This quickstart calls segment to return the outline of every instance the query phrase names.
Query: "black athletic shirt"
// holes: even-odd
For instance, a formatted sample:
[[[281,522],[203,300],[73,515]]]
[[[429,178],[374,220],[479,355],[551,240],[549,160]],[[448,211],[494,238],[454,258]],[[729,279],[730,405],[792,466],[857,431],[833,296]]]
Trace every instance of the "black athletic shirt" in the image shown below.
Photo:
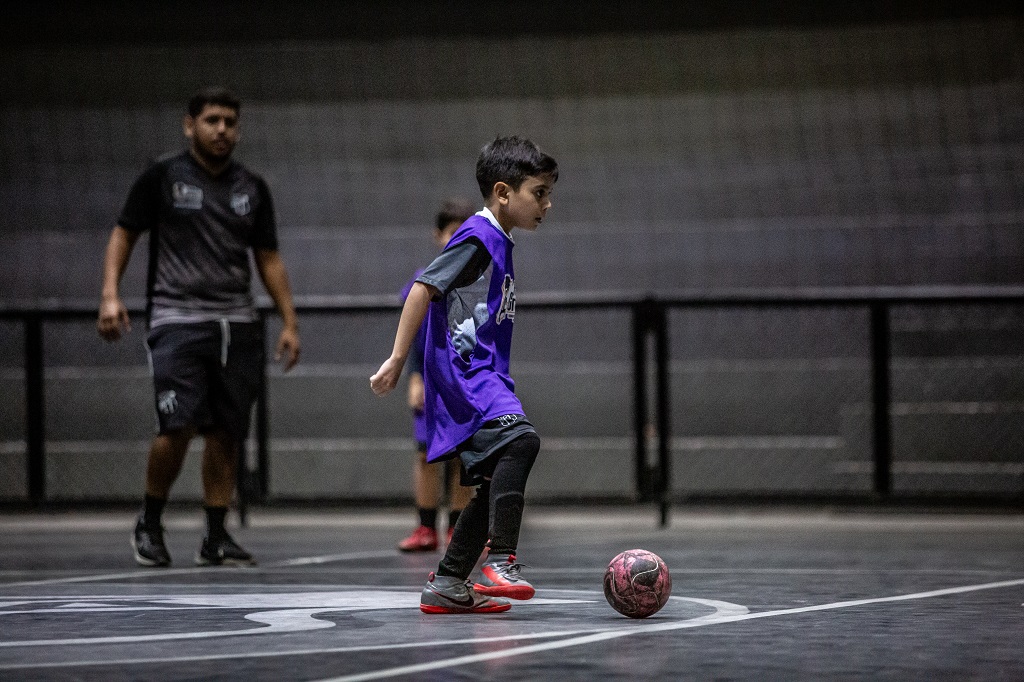
[[[147,295],[151,326],[175,322],[197,322],[221,319],[232,321],[254,321],[256,313],[250,288],[251,275],[249,249],[277,250],[276,221],[269,189],[263,179],[234,161],[219,175],[214,178],[186,151],[157,161],[138,178],[131,189],[118,221],[119,226],[136,233],[150,231],[150,251]]]

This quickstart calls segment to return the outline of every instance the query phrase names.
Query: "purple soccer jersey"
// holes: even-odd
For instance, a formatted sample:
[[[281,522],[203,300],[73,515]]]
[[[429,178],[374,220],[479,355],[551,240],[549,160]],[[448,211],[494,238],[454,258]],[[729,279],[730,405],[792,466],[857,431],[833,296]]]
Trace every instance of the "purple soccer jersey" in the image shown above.
[[[486,422],[508,414],[523,414],[523,407],[514,392],[514,383],[509,375],[511,343],[515,310],[515,296],[511,238],[497,225],[480,213],[468,219],[453,236],[446,250],[473,238],[482,244],[490,256],[491,263],[473,284],[451,290],[430,304],[426,320],[427,337],[424,354],[425,406],[428,434],[428,461],[434,461],[450,454]]]

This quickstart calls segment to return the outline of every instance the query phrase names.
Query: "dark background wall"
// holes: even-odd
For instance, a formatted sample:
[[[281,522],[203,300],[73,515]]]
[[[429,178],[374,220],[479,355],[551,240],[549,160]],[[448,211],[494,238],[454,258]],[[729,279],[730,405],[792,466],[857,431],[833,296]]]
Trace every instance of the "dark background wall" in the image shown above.
[[[0,29],[0,296],[5,300],[96,300],[104,241],[131,182],[151,158],[183,146],[179,118],[193,90],[212,81],[230,86],[244,98],[239,159],[268,178],[278,207],[282,248],[297,295],[392,294],[433,254],[428,228],[441,197],[456,194],[477,198],[472,169],[479,146],[497,134],[527,134],[559,160],[562,173],[549,219],[538,233],[517,236],[517,272],[522,292],[620,290],[637,293],[730,288],[1021,283],[1024,159],[1024,24],[1011,3],[860,3],[856,9],[796,3],[648,3],[636,9],[613,3],[300,3],[178,1],[152,6],[123,2],[58,4],[10,9]],[[679,490],[861,490],[867,486],[865,317],[836,311],[813,313],[676,314],[672,320]],[[1022,487],[1019,428],[1020,310],[960,308],[895,312],[897,413],[896,436],[909,487],[1014,489]],[[306,320],[307,367],[295,376],[274,378],[276,451],[328,469],[329,475],[284,476],[299,467],[275,464],[278,491],[298,496],[331,494],[320,480],[347,476],[337,487],[357,495],[390,495],[405,483],[373,488],[384,473],[355,476],[337,454],[400,450],[405,427],[400,404],[365,404],[365,376],[388,346],[391,320],[328,321]],[[611,312],[578,319],[540,315],[517,326],[519,389],[530,397],[552,448],[574,463],[602,457],[609,474],[581,492],[622,493],[617,463],[629,448],[627,320]],[[57,450],[67,449],[65,495],[105,496],[114,485],[82,485],[82,472],[133,424],[123,457],[134,459],[151,423],[139,345],[104,348],[85,327],[53,330],[47,351],[60,399],[50,415]],[[21,457],[19,400],[15,396],[0,415],[7,457]],[[0,326],[9,395],[18,396],[18,328]],[[123,286],[128,297],[143,291],[144,244],[137,252]],[[912,463],[977,460],[963,470]],[[552,473],[539,481],[553,494],[568,487]],[[114,409],[94,392],[127,391]],[[1000,447],[977,446],[981,434]]]

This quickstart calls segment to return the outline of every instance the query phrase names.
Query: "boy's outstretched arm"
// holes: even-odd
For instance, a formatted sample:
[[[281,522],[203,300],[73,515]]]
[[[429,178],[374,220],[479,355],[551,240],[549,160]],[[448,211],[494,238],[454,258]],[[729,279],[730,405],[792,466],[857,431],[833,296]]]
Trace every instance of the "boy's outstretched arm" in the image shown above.
[[[370,377],[370,387],[377,396],[384,396],[395,388],[399,380],[412,344],[425,317],[431,299],[437,292],[437,288],[415,281],[406,299],[399,322],[392,353],[375,374]]]

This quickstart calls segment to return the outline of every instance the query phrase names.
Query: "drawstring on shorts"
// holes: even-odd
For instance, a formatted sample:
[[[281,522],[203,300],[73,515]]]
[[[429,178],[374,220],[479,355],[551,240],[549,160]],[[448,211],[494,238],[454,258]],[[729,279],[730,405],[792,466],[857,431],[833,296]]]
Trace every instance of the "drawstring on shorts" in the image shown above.
[[[225,318],[221,318],[220,323],[222,334],[221,357],[221,363],[222,367],[226,367],[228,356],[229,347],[231,342],[230,325],[229,321]]]

